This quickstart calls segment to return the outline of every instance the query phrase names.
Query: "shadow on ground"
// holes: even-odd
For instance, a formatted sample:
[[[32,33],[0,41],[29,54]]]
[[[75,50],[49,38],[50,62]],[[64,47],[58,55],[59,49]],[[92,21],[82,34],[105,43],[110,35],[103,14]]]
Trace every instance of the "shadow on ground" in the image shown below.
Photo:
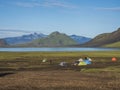
[[[4,72],[0,73],[0,77],[3,77],[8,75],[15,74],[12,72],[5,72],[3,73]]]

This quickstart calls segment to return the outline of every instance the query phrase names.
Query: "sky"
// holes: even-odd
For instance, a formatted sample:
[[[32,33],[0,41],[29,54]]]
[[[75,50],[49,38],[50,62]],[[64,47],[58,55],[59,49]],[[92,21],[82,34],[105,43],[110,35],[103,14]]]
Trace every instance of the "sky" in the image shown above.
[[[82,36],[90,37],[92,38],[98,35],[98,34],[112,32],[116,30],[120,27],[120,0],[0,0],[0,38],[11,36],[15,36],[24,34],[26,33],[27,34],[32,32],[36,32],[40,33],[49,34],[55,31],[58,31],[62,33],[66,33],[66,34],[70,35],[74,34]]]

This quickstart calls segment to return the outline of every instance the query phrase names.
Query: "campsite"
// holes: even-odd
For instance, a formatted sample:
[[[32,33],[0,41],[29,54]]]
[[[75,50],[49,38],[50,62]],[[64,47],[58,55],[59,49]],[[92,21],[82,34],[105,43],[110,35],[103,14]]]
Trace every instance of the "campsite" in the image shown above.
[[[0,90],[119,90],[120,86],[120,59],[120,51],[85,51],[83,52],[0,52]],[[92,59],[91,65],[87,65],[75,66],[73,64],[75,61],[85,57],[86,56]],[[60,62],[66,62],[68,66],[59,66]]]

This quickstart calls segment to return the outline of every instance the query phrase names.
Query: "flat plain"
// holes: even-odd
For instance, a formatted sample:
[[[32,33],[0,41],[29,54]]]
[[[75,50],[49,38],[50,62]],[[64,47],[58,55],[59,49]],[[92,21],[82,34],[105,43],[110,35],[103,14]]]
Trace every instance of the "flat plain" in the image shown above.
[[[120,51],[86,51],[84,52],[0,52],[0,90],[120,90]],[[77,59],[82,58],[86,57],[86,56],[91,58],[92,59],[92,63],[91,65],[83,66],[74,66],[72,65],[74,61],[79,60]],[[59,66],[59,63],[64,61],[68,63],[68,66],[64,67]],[[116,62],[112,62],[111,58],[116,56],[117,60]],[[46,62],[42,62],[43,59],[46,59]]]

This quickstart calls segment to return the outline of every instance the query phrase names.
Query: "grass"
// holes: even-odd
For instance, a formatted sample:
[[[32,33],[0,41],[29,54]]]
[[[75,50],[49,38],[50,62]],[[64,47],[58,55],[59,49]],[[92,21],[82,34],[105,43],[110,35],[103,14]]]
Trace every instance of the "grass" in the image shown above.
[[[95,51],[89,52],[91,51],[86,51],[84,52],[0,52],[0,90],[120,90],[120,63],[120,51]],[[87,56],[89,57],[93,60],[91,65],[85,66],[75,67],[77,66],[71,66],[71,65],[74,61],[79,59],[81,57],[85,57],[83,56]],[[62,61],[68,62],[68,66],[66,67],[60,67],[58,64]],[[110,58],[115,57],[117,58],[117,62],[112,62]],[[42,62],[43,58],[47,58],[47,62],[43,63]],[[48,62],[52,59],[52,63]]]
[[[109,47],[114,48],[112,47],[116,48],[120,48],[120,42],[116,42],[114,43],[105,45],[102,47]]]

